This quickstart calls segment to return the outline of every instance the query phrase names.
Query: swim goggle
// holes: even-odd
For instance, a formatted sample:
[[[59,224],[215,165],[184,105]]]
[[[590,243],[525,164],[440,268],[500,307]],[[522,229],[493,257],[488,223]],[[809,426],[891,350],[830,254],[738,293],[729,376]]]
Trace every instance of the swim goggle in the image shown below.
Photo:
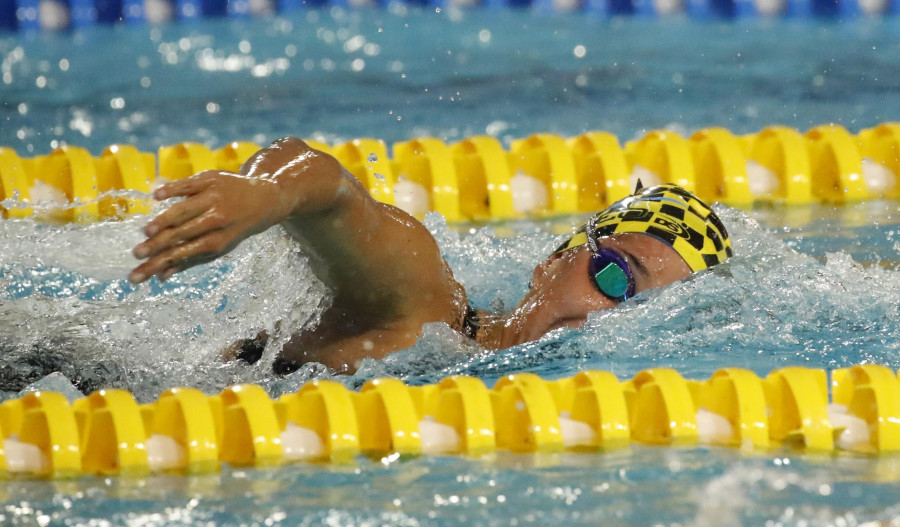
[[[595,239],[585,236],[585,231],[583,230],[557,249],[553,254],[558,254],[587,244],[591,252],[591,259],[589,263],[589,278],[598,291],[611,300],[618,302],[628,299],[635,295],[635,282],[631,267],[624,256],[617,250],[600,247]],[[588,238],[580,243],[574,240],[583,237]]]
[[[589,275],[593,283],[600,292],[611,300],[618,302],[631,298],[635,293],[635,283],[632,271],[626,260],[618,251],[604,248],[595,248],[591,242],[591,249],[592,253],[589,265]]]

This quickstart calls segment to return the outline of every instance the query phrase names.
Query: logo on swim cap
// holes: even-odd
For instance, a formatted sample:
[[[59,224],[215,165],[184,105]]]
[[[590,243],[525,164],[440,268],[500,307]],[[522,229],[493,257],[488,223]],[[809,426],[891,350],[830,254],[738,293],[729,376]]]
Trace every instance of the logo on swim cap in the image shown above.
[[[588,242],[588,235],[594,240],[616,234],[631,233],[641,233],[653,236],[670,245],[685,261],[693,271],[702,270],[722,262],[733,254],[730,239],[724,226],[710,207],[691,193],[673,184],[664,184],[658,186],[640,189],[636,193],[617,202],[590,218],[585,226],[558,250],[564,250]]]

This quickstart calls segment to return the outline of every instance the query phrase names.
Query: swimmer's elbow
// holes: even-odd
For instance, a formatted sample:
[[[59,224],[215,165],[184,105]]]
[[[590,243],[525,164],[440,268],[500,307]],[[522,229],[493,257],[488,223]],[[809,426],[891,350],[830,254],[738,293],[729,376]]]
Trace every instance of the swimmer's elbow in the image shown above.
[[[286,136],[273,141],[269,146],[270,149],[283,149],[294,148],[311,149],[311,147],[302,139],[292,136]]]

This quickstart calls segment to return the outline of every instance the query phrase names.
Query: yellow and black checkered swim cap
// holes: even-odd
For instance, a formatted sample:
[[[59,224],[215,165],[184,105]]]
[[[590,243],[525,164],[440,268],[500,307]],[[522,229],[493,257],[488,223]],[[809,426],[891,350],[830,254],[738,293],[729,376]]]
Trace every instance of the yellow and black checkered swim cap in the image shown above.
[[[673,184],[666,184],[638,190],[635,194],[619,201],[595,215],[569,240],[557,250],[564,250],[589,242],[588,235],[592,240],[621,233],[642,233],[653,236],[670,245],[684,260],[693,271],[703,270],[724,261],[733,254],[731,242],[724,226],[710,207],[691,193]]]

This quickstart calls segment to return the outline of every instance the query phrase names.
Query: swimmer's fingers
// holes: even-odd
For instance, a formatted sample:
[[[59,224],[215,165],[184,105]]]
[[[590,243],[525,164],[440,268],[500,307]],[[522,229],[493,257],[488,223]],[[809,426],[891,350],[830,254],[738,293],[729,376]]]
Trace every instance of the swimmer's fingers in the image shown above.
[[[191,177],[170,182],[156,189],[153,194],[154,199],[161,201],[174,197],[185,197],[189,198],[171,206],[152,220],[145,226],[144,231],[147,236],[152,236],[164,229],[181,224],[203,213],[211,204],[209,200],[197,199],[205,196],[204,192],[212,187],[217,176],[222,173],[216,171],[205,171]]]
[[[129,276],[129,280],[134,283],[140,283],[155,275],[162,280],[166,280],[175,273],[213,260],[230,249],[229,238],[220,231],[181,244],[164,251],[151,258],[133,270]]]
[[[204,214],[209,208],[208,204],[193,201],[177,203],[154,218],[145,225],[143,230],[145,235],[151,240],[164,233],[187,223]]]
[[[150,237],[165,229],[180,225],[198,216],[220,204],[228,199],[229,194],[236,194],[234,180],[243,181],[242,178],[233,173],[222,171],[204,171],[191,177],[167,183],[154,191],[153,197],[159,201],[175,197],[185,197],[186,199],[172,205],[147,224],[144,229],[145,234]],[[239,189],[237,195],[242,196]]]
[[[155,256],[172,247],[198,238],[210,232],[222,229],[227,223],[224,217],[211,211],[208,211],[195,217],[188,219],[184,222],[159,231],[148,239],[136,246],[133,251],[134,256],[141,259]]]
[[[205,171],[188,178],[175,180],[167,183],[157,188],[153,193],[154,200],[162,201],[174,197],[184,197],[196,194],[208,188],[215,177],[224,173],[219,171]]]

